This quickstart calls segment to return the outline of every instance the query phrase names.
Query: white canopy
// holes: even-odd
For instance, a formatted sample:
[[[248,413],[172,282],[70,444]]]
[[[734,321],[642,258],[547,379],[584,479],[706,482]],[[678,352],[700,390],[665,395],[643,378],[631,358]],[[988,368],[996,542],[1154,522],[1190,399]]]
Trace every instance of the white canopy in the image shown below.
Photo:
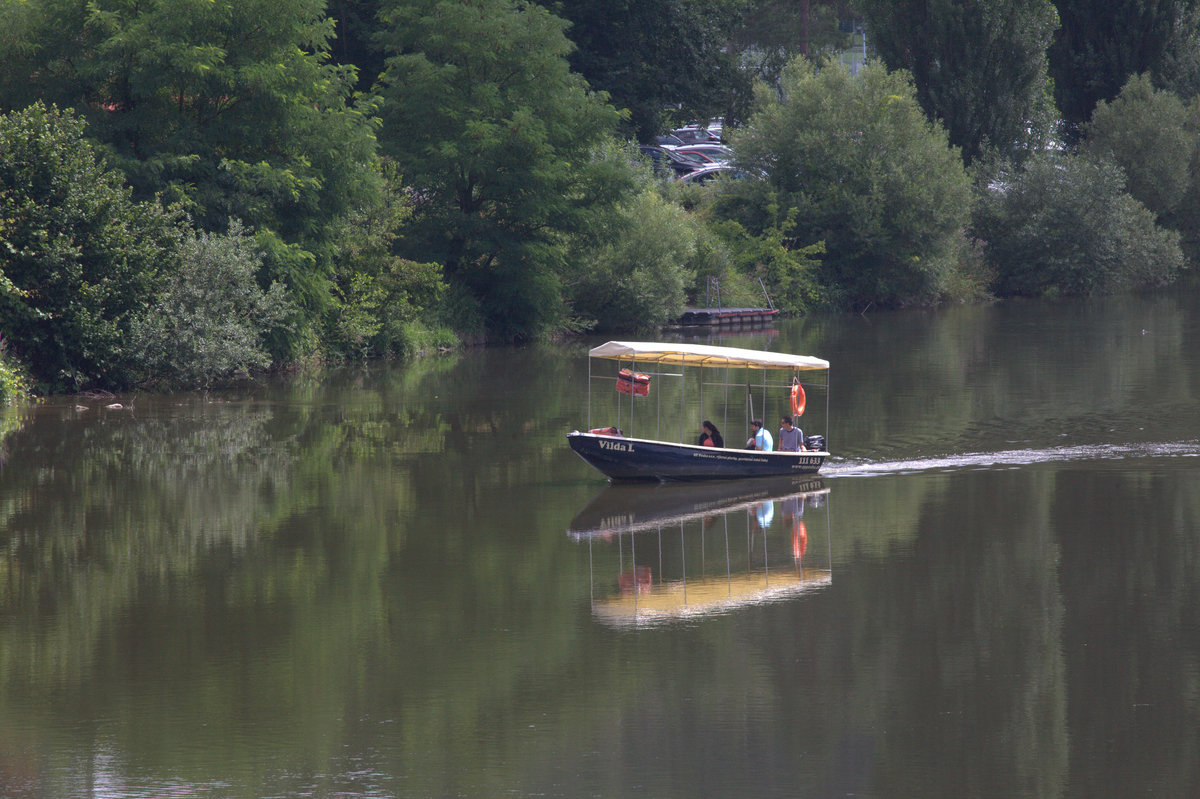
[[[695,344],[610,341],[589,351],[589,357],[619,360],[632,360],[645,363],[719,367],[749,367],[767,369],[798,370],[828,370],[829,362],[815,357],[728,347]]]

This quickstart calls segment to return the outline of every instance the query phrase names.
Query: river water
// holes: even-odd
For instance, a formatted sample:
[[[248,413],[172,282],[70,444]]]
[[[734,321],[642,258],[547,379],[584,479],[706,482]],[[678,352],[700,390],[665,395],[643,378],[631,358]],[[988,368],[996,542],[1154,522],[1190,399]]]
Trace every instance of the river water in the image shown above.
[[[60,398],[0,415],[0,797],[1083,797],[1200,796],[1200,293],[1189,290],[1148,296],[805,319],[719,342],[817,355],[831,361],[828,423],[820,406],[804,418],[807,432],[826,432],[833,456],[817,481],[690,487],[612,487],[567,449],[564,433],[609,420],[587,418],[587,341],[436,356],[410,366],[375,366],[208,395]]]

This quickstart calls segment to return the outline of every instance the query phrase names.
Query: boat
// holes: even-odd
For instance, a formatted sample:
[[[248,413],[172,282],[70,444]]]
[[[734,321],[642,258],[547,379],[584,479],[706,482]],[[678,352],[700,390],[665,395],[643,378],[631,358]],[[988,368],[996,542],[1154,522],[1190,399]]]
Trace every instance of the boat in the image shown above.
[[[769,431],[784,413],[799,418],[810,406],[807,395],[815,390],[825,394],[824,419],[828,419],[828,362],[815,357],[701,344],[611,341],[589,350],[588,428],[567,433],[568,444],[583,460],[613,481],[680,481],[757,478],[817,473],[829,455],[825,435],[806,436],[806,452],[744,450],[730,440],[746,441],[752,419],[761,418]],[[721,429],[729,430],[730,412],[742,419],[746,437],[728,435],[727,446],[719,448],[687,442],[699,431],[703,418],[722,418]],[[664,412],[677,415],[678,435],[671,441],[662,436]],[[605,372],[595,365],[615,361],[617,369]],[[605,426],[593,427],[593,417],[603,414]],[[615,391],[595,391],[616,382]]]
[[[820,478],[810,476],[697,483],[609,484],[576,515],[566,533],[588,547],[592,612],[597,621],[618,628],[656,627],[793,599],[827,588],[833,582],[828,537],[828,489]],[[825,514],[812,514],[824,505]]]

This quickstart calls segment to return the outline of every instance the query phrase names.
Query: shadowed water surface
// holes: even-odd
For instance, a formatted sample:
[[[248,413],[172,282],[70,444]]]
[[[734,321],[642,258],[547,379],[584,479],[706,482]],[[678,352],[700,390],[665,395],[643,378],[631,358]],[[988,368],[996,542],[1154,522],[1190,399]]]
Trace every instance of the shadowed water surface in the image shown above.
[[[833,456],[818,481],[613,489],[566,448],[564,433],[608,420],[586,419],[587,342],[520,349],[492,349],[206,395],[117,397],[121,405],[70,397],[0,414],[0,797],[485,797],[508,796],[615,797],[1067,797],[1188,796],[1200,794],[1200,300],[1194,291],[1159,296],[807,319],[720,342],[818,355],[832,362],[828,408],[812,399],[805,431],[825,433]],[[718,401],[708,394],[683,401],[689,431]],[[786,397],[768,396],[756,406],[768,420],[782,412]],[[745,433],[737,414],[719,417],[729,442]]]

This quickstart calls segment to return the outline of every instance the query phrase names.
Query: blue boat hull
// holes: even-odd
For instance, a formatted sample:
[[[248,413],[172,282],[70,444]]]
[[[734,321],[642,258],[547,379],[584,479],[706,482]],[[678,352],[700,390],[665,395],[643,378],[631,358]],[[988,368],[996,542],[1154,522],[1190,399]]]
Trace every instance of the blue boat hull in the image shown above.
[[[576,431],[567,435],[569,445],[586,462],[613,480],[644,480],[677,481],[750,478],[817,473],[829,453],[823,452],[771,452],[709,447],[580,432]]]

